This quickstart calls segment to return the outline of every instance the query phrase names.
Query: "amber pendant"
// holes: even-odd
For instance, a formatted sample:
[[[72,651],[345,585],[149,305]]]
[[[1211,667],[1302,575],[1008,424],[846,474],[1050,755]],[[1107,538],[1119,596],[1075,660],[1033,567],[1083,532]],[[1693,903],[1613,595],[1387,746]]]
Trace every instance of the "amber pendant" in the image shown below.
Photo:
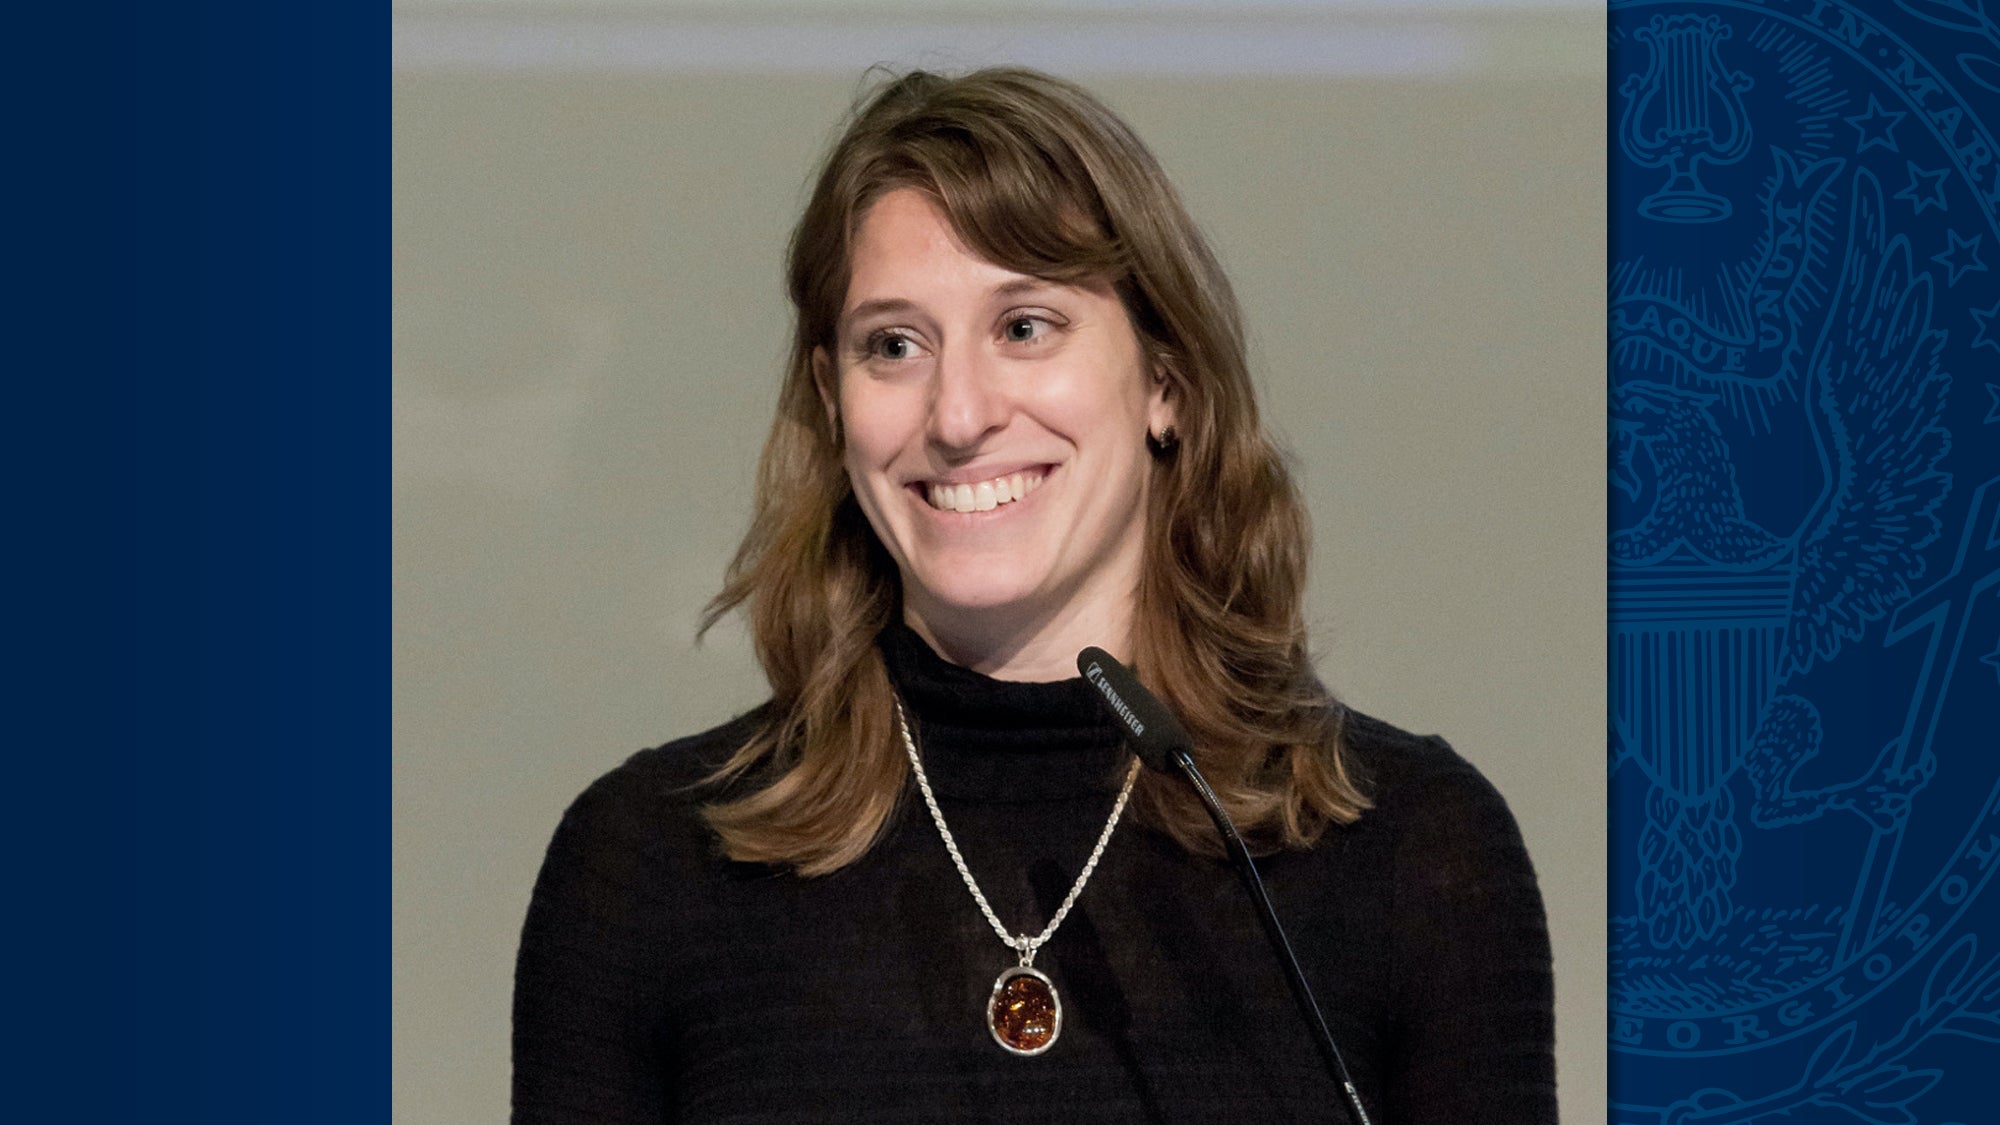
[[[989,1027],[996,1042],[1015,1055],[1030,1056],[1042,1053],[1053,1045],[1061,1029],[1061,1006],[1057,991],[1047,976],[1026,964],[1006,969],[996,980],[989,1007]]]

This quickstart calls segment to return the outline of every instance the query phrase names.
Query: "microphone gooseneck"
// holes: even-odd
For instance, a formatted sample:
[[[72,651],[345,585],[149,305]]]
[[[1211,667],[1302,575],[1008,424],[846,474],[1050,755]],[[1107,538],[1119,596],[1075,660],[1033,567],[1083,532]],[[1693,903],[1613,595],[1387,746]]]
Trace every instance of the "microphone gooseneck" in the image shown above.
[[[1258,907],[1265,932],[1285,971],[1294,996],[1314,1036],[1331,1074],[1345,1093],[1357,1125],[1372,1125],[1348,1070],[1286,937],[1244,841],[1192,759],[1192,741],[1178,720],[1125,666],[1100,648],[1084,647],[1076,659],[1080,673],[1095,688],[1099,702],[1127,733],[1127,740],[1136,755],[1151,769],[1179,773],[1191,784],[1216,825],[1247,889]]]

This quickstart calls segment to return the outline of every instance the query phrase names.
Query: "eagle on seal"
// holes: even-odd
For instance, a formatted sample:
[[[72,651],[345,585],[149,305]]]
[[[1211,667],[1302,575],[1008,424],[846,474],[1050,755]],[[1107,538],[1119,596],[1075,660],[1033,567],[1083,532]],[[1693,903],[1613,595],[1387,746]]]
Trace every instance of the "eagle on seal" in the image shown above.
[[[1689,556],[1725,573],[1783,572],[1792,579],[1781,640],[1754,734],[1735,752],[1751,796],[1750,821],[1763,829],[1795,824],[1838,810],[1852,811],[1877,832],[1900,825],[1912,797],[1936,771],[1931,757],[1909,762],[1901,742],[1887,744],[1857,779],[1810,790],[1793,789],[1793,775],[1820,752],[1822,725],[1817,708],[1805,697],[1775,690],[1841,650],[1908,597],[1925,567],[1922,551],[1942,534],[1937,512],[1949,489],[1950,477],[1937,469],[1951,442],[1941,423],[1950,378],[1938,368],[1945,335],[1932,327],[1933,285],[1930,274],[1914,270],[1907,236],[1889,233],[1879,183],[1866,168],[1855,171],[1842,269],[1804,373],[1802,392],[1823,485],[1802,522],[1784,537],[1747,519],[1733,461],[1710,409],[1715,398],[1663,383],[1634,380],[1618,385],[1610,414],[1619,445],[1613,483],[1635,497],[1642,491],[1635,461],[1642,450],[1656,475],[1652,510],[1610,541],[1613,563],[1638,567]],[[1687,946],[1713,936],[1727,919],[1741,841],[1728,784],[1737,768],[1719,770],[1703,792],[1681,792],[1654,768],[1640,840],[1639,911],[1654,944]]]

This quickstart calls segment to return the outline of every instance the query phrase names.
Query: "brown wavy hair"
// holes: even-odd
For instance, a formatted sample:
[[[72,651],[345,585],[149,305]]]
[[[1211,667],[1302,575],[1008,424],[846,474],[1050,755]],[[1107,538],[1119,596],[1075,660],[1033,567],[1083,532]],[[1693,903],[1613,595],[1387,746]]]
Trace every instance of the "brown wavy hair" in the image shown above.
[[[873,844],[907,784],[909,768],[895,728],[892,689],[875,637],[900,613],[899,574],[857,504],[841,461],[840,436],[814,388],[813,352],[834,349],[855,230],[867,207],[890,190],[913,187],[932,196],[968,248],[1001,267],[1053,281],[1110,280],[1175,404],[1179,447],[1155,456],[1132,652],[1136,672],[1178,713],[1195,741],[1197,761],[1246,838],[1262,851],[1309,846],[1330,822],[1351,822],[1368,804],[1342,758],[1339,707],[1312,671],[1301,610],[1311,540],[1304,503],[1257,415],[1237,304],[1222,271],[1152,155],[1120,118],[1080,87],[1031,70],[999,67],[952,78],[919,71],[886,80],[864,99],[826,160],[789,246],[786,277],[796,322],[777,412],[760,461],[754,519],[701,628],[742,607],[774,696],[751,736],[715,774],[733,793],[703,810],[729,857],[823,875],[856,860]],[[1212,824],[1186,785],[1147,772],[1134,788],[1133,813],[1195,853],[1222,854]]]

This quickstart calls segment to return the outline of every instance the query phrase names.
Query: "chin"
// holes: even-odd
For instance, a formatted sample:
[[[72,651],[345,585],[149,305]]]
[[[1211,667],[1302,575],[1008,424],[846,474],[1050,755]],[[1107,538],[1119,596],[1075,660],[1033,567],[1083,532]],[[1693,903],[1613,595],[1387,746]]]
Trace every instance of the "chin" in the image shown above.
[[[982,614],[1002,610],[1015,606],[1025,606],[1031,603],[1030,591],[998,590],[968,586],[963,588],[951,588],[926,587],[926,602],[941,611]]]
[[[921,582],[924,603],[941,610],[974,613],[985,613],[1017,605],[1025,606],[1034,602],[1037,586],[1019,581],[1019,567],[955,567],[949,576],[941,576],[939,580]]]

